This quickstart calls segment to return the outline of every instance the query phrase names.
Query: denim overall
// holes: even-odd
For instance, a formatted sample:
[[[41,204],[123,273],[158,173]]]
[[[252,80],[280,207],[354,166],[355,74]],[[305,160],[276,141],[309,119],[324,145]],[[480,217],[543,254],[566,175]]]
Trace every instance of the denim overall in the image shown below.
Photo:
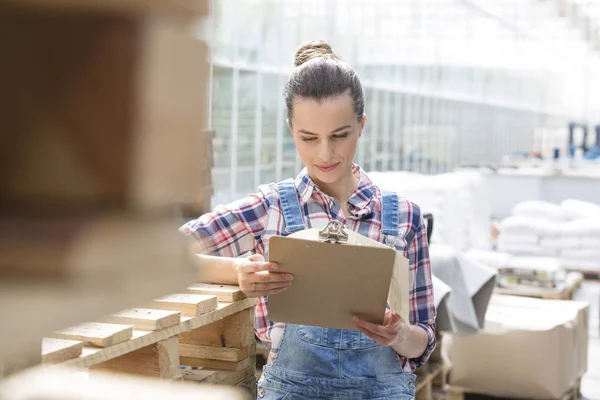
[[[415,375],[403,372],[397,355],[391,347],[383,347],[359,331],[326,328],[302,325],[286,324],[277,354],[273,363],[264,367],[263,374],[258,383],[258,399],[267,400],[350,399],[390,399],[413,400],[415,391]],[[277,184],[288,234],[306,228],[304,223],[296,189],[291,179]],[[385,193],[383,199],[383,215],[382,232],[385,237],[398,237],[398,196],[393,193]]]

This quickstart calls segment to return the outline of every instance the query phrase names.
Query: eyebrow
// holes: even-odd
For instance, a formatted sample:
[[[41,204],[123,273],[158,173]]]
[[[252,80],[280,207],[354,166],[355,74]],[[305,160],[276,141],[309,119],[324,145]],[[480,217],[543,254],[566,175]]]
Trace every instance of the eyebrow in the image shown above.
[[[339,127],[329,133],[336,133],[352,127],[349,125],[345,125],[340,127]],[[300,129],[298,132],[305,134],[312,135],[316,135],[318,134],[309,131],[303,130],[305,129]]]

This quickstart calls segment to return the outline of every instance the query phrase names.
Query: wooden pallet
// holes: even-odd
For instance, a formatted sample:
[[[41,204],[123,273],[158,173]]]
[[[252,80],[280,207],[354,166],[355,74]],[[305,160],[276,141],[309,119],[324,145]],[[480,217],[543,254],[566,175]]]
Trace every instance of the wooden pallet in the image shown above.
[[[205,161],[209,136],[197,135],[207,109],[208,67],[208,44],[194,36],[193,29],[209,12],[209,0],[7,0],[0,7],[0,35],[11,40],[0,41],[0,52],[6,55],[0,64],[0,74],[4,77],[0,100],[0,307],[3,322],[0,331],[0,376],[40,363],[40,340],[56,329],[98,319],[107,314],[167,294],[184,290],[197,274],[188,259],[173,213],[177,205],[206,202],[212,160]]]
[[[493,393],[456,386],[450,385],[446,385],[446,400],[466,400],[471,395],[476,395],[479,397],[491,398],[497,400],[523,400],[522,398],[510,397],[501,397]],[[581,379],[578,379],[576,385],[567,391],[560,397],[556,399],[544,399],[547,400],[577,400],[581,394],[580,386],[581,388]]]
[[[446,386],[448,369],[445,363],[441,361],[431,362],[431,361],[416,371],[417,377],[415,392],[416,393],[415,398],[418,400],[432,400],[434,397],[434,392],[438,389],[444,388]]]
[[[547,289],[529,288],[518,289],[497,287],[494,290],[495,293],[506,295],[512,295],[530,297],[554,300],[572,300],[575,293],[581,286],[581,285],[584,280],[584,275],[579,272],[569,272],[565,284],[554,290]]]
[[[65,366],[88,368],[92,374],[98,371],[107,371],[139,375],[169,380],[187,380],[241,386],[252,394],[255,389],[255,350],[253,323],[255,299],[244,298],[243,293],[234,287],[224,287],[220,292],[210,285],[213,295],[177,294],[160,298],[142,308],[123,311],[106,318],[101,322],[87,323],[55,332],[52,338],[45,338],[42,347],[42,358],[45,363],[60,363]],[[198,378],[199,372],[190,373],[180,368],[181,364],[202,367],[202,379]],[[232,302],[218,302],[217,297],[240,299]],[[206,372],[210,368],[212,378],[208,378]],[[254,378],[254,385],[249,381]]]

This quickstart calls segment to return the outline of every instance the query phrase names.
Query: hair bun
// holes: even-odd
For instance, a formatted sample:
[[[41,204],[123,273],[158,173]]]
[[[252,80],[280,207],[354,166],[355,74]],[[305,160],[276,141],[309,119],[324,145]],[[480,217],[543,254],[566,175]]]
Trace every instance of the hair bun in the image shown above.
[[[314,58],[320,57],[324,57],[336,59],[340,59],[333,51],[330,45],[324,41],[320,40],[316,40],[304,44],[299,47],[295,54],[295,66],[297,67],[301,65]]]

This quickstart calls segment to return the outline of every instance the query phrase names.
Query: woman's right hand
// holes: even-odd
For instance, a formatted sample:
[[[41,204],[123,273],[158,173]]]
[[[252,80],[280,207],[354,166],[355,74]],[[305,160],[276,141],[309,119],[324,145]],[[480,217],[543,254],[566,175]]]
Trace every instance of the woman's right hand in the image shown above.
[[[266,262],[263,256],[259,254],[255,254],[248,257],[236,259],[235,266],[239,287],[247,297],[254,297],[267,296],[283,292],[291,285],[293,278],[291,274],[280,273],[276,273],[278,266],[274,263]]]

